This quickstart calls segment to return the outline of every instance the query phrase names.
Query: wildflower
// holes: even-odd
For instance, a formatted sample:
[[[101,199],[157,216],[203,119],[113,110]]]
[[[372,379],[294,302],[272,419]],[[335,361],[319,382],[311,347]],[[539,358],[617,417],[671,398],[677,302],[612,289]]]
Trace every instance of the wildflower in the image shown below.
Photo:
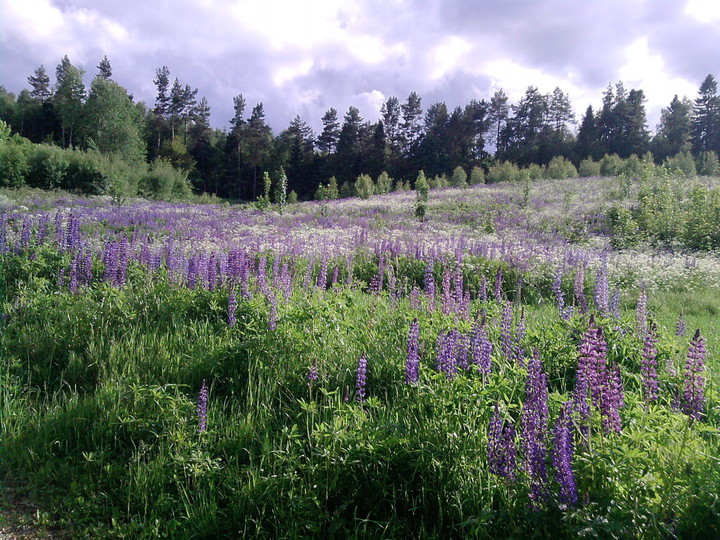
[[[313,383],[318,380],[317,359],[314,358],[310,369],[307,376],[308,381],[307,385],[312,388]]]
[[[567,506],[573,506],[577,503],[578,497],[574,473],[572,467],[572,462],[574,454],[574,445],[571,431],[572,401],[566,401],[561,407],[560,414],[556,421],[553,433],[553,448],[552,461],[555,472],[555,476],[560,488],[559,498],[562,505]]]
[[[406,383],[410,384],[416,382],[419,377],[419,324],[416,317],[411,324],[408,336],[406,366]]]
[[[675,334],[680,337],[684,337],[686,333],[686,323],[683,312],[681,312],[676,322],[675,330]]]
[[[231,289],[229,294],[227,315],[228,317],[228,326],[234,327],[236,323],[236,313],[237,303],[235,290]]]
[[[478,371],[484,375],[489,375],[491,371],[491,357],[493,345],[488,338],[487,331],[485,327],[485,320],[484,317],[480,325],[476,323],[472,330],[470,341],[471,360],[477,367]]]
[[[642,355],[642,365],[641,369],[643,378],[642,379],[643,390],[646,401],[650,402],[658,399],[658,386],[657,363],[656,359],[657,355],[657,344],[656,327],[653,323],[645,337]]]
[[[645,335],[647,332],[647,296],[645,291],[643,287],[640,292],[637,302],[636,312],[637,330],[640,335]]]
[[[524,457],[524,468],[529,477],[531,506],[535,510],[539,510],[541,504],[547,496],[546,484],[547,480],[545,439],[548,427],[548,407],[547,402],[548,396],[546,375],[542,371],[542,365],[537,349],[527,365],[528,373],[526,385],[526,395],[522,413],[522,437]]]
[[[357,364],[356,383],[356,398],[358,402],[364,402],[366,397],[367,368],[367,360],[366,355],[364,352],[359,359]]]
[[[516,455],[515,439],[516,435],[513,424],[509,420],[503,424],[503,418],[496,403],[494,413],[489,423],[488,432],[488,460],[490,472],[497,476],[505,478],[511,481],[515,481]]]
[[[197,404],[198,426],[198,432],[202,432],[206,431],[207,425],[207,416],[208,394],[208,389],[205,378],[203,379],[201,388],[198,397]]]
[[[694,419],[699,420],[704,410],[704,378],[702,374],[704,370],[704,360],[706,353],[704,338],[700,334],[699,328],[695,334],[689,347],[686,363],[685,370],[684,392],[682,398],[682,410],[689,416]]]
[[[494,295],[496,302],[500,303],[502,300],[502,288],[503,278],[502,267],[498,265],[498,271],[497,269],[494,288]]]

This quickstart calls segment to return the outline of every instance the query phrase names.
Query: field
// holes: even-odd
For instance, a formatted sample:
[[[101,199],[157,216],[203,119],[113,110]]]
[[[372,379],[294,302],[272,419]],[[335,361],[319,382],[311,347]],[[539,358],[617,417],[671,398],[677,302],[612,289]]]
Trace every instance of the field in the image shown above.
[[[268,207],[116,200],[28,190],[0,192],[1,335],[0,402],[0,476],[7,487],[0,504],[18,494],[38,508],[35,525],[59,529],[69,536],[147,538],[224,537],[500,537],[720,538],[720,337],[715,324],[720,305],[720,201],[716,178],[666,178],[589,178],[486,185],[430,191],[424,220],[415,216],[416,192]]]

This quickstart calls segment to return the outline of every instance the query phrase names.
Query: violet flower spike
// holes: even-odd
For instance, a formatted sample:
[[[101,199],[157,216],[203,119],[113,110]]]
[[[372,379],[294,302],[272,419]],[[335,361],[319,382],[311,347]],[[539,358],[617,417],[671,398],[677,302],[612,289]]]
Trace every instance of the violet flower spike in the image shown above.
[[[207,428],[207,416],[208,394],[208,389],[207,384],[205,379],[203,379],[201,388],[198,397],[197,404],[198,426],[198,432],[205,432]]]
[[[367,371],[367,360],[366,355],[364,352],[359,359],[357,364],[356,383],[356,400],[361,403],[365,401],[366,395]]]

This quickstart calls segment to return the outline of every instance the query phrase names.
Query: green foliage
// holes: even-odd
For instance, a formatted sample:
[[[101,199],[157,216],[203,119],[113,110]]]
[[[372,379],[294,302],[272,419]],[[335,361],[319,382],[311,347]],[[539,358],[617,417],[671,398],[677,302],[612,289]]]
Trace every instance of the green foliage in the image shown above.
[[[335,176],[331,176],[328,183],[327,190],[327,199],[336,199],[340,197],[339,189],[337,180]]]
[[[716,153],[711,151],[705,151],[707,152],[702,152],[697,156],[696,165],[697,174],[703,176],[720,176],[720,162],[718,161],[718,157]]]
[[[366,174],[362,174],[357,177],[355,184],[355,191],[358,197],[362,199],[369,199],[375,192],[375,186],[370,176]]]
[[[622,171],[623,164],[623,160],[616,154],[606,154],[601,158],[600,162],[600,174],[603,176],[615,176],[619,175]]]
[[[486,179],[486,183],[509,182],[520,180],[521,172],[515,164],[505,161],[506,162],[497,163],[492,165],[489,170]]]
[[[30,168],[28,161],[28,155],[31,145],[26,139],[23,139],[16,135],[0,140],[0,187],[5,187],[16,188],[24,185]]]
[[[680,152],[674,156],[666,158],[663,164],[663,166],[668,172],[670,174],[683,177],[691,177],[696,176],[697,173],[694,159],[689,152]]]
[[[483,168],[478,166],[474,166],[471,171],[469,183],[473,185],[485,184],[485,173]]]
[[[548,179],[556,179],[575,178],[578,176],[578,172],[573,164],[568,160],[563,157],[557,156],[552,159],[545,169],[544,173],[544,177]]]
[[[429,191],[430,187],[423,171],[421,170],[415,180],[414,189],[416,193],[416,200],[414,212],[415,216],[420,220],[423,221],[426,214]]]
[[[279,205],[279,211],[282,215],[285,206],[287,202],[287,177],[283,168],[281,167],[279,171],[275,182],[274,195],[274,199],[275,203]]]
[[[389,193],[392,189],[393,181],[390,177],[386,171],[382,171],[378,177],[375,184],[375,190],[377,194],[382,194]]]
[[[288,198],[287,200],[288,204],[293,204],[297,203],[298,199],[297,192],[296,194],[295,190],[291,190],[289,194],[288,193]]]
[[[467,174],[463,168],[459,166],[454,169],[451,177],[449,182],[450,186],[455,187],[467,187]]]
[[[180,171],[164,160],[158,159],[150,166],[149,171],[140,178],[139,185],[139,190],[142,195],[146,197],[165,200],[186,198],[190,194],[191,190],[186,174]]]
[[[543,178],[545,173],[545,169],[541,166],[533,163],[526,167],[524,171],[528,179],[533,181],[538,180]]]
[[[27,184],[30,186],[45,189],[56,189],[66,186],[65,176],[66,177],[69,161],[67,152],[55,146],[49,145],[38,145],[29,157],[29,169],[27,177]]]
[[[595,162],[592,158],[587,158],[582,160],[579,164],[578,169],[578,175],[581,177],[586,177],[601,176],[601,165],[599,162]]]

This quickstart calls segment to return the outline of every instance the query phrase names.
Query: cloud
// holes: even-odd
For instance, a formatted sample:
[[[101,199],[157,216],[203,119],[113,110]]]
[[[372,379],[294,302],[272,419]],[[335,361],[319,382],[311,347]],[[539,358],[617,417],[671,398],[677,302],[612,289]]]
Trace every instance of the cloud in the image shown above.
[[[157,67],[168,65],[172,77],[199,89],[212,106],[214,126],[225,127],[232,114],[232,96],[243,92],[249,108],[262,100],[270,124],[277,134],[297,114],[318,130],[323,112],[333,106],[343,115],[350,105],[358,106],[365,119],[376,120],[381,101],[395,94],[402,102],[411,91],[418,91],[425,105],[444,100],[450,108],[468,103],[470,99],[488,99],[495,89],[502,88],[516,101],[529,85],[548,93],[557,85],[571,96],[578,117],[588,104],[599,105],[606,84],[623,79],[627,86],[645,90],[651,126],[675,93],[692,97],[703,78],[720,64],[720,12],[712,0],[585,0],[486,0],[360,0],[351,3],[332,0],[301,2],[282,0],[159,0],[152,2],[97,0],[0,0],[0,83],[15,93],[28,86],[26,79],[40,63],[52,73],[63,54],[89,71],[87,83],[104,53],[110,57],[116,79],[138,98],[152,104],[156,93],[152,81]]]

